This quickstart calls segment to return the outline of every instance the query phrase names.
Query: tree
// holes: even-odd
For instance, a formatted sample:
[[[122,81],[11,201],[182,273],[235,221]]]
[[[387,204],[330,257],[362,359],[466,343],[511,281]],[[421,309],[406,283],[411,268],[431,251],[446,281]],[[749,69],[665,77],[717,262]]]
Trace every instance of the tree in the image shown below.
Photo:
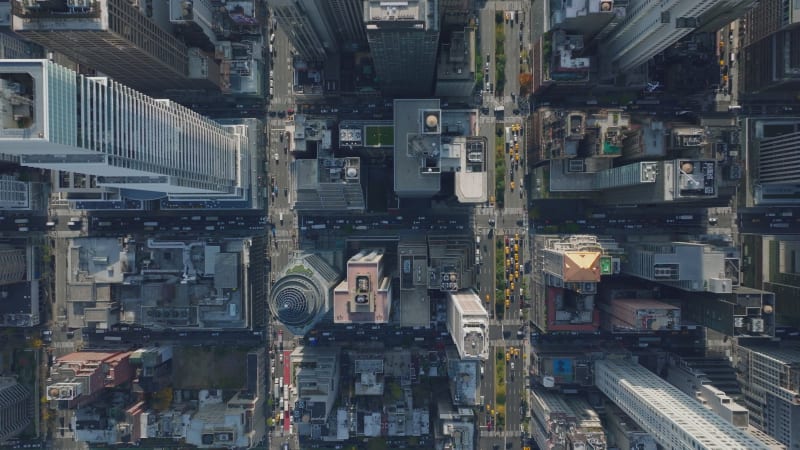
[[[173,391],[171,387],[165,387],[154,394],[153,399],[153,408],[162,411],[168,409],[172,401],[173,395]]]
[[[520,96],[526,96],[530,93],[532,85],[532,73],[519,73]]]

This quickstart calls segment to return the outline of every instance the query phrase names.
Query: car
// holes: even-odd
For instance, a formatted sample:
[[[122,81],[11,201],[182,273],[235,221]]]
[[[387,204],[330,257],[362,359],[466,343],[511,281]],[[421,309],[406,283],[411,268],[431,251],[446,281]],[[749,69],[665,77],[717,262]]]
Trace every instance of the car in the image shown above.
[[[711,225],[716,225],[718,222],[718,218],[716,217],[709,217],[708,219],[708,223]]]

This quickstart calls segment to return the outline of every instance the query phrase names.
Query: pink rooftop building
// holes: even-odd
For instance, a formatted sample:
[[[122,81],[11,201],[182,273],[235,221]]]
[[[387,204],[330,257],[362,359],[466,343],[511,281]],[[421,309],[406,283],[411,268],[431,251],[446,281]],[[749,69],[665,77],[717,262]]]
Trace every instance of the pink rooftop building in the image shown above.
[[[347,277],[334,290],[334,298],[333,313],[334,323],[385,323],[389,321],[392,297],[391,279],[383,275],[383,267],[384,249],[365,249],[352,257],[347,264]]]

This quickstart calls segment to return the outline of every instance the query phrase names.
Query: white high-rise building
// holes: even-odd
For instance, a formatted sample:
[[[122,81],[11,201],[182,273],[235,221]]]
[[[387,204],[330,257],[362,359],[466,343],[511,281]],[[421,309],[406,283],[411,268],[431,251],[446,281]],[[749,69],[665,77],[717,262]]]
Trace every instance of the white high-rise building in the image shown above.
[[[599,390],[628,415],[645,431],[654,437],[659,445],[666,449],[683,450],[704,449],[749,450],[768,450],[768,446],[732,424],[650,371],[635,362],[615,359],[595,361],[595,383]]]
[[[222,125],[168,100],[154,99],[105,77],[87,77],[46,60],[0,60],[0,143],[3,153],[18,157],[20,165],[96,176],[97,186],[164,193],[185,198],[192,195],[213,196],[239,196],[250,180],[251,162],[246,135],[242,136],[237,127]]]
[[[704,14],[721,4],[730,4],[730,0],[631,0],[626,9],[627,15],[615,28],[611,35],[600,44],[602,70],[606,76],[623,74],[639,66],[703,24],[701,21],[709,16]],[[742,3],[748,0],[737,0],[736,3]]]
[[[450,333],[462,359],[487,359],[489,354],[489,338],[488,314],[481,303],[479,295],[470,290],[448,293],[447,314],[447,328]]]

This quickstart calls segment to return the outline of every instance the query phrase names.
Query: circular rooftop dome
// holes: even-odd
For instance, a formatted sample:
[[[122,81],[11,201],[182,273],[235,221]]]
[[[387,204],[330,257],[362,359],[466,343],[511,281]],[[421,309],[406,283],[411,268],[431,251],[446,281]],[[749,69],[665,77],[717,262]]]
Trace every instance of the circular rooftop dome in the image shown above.
[[[438,123],[438,119],[436,115],[432,114],[429,114],[425,119],[426,126],[430,128],[433,128],[437,127]]]
[[[314,321],[324,302],[324,297],[319,288],[313,280],[301,274],[290,274],[278,280],[273,288],[269,306],[273,313],[281,323],[288,326],[302,328]]]
[[[693,164],[690,162],[685,162],[681,165],[681,169],[684,173],[689,174],[693,173],[694,168]]]

